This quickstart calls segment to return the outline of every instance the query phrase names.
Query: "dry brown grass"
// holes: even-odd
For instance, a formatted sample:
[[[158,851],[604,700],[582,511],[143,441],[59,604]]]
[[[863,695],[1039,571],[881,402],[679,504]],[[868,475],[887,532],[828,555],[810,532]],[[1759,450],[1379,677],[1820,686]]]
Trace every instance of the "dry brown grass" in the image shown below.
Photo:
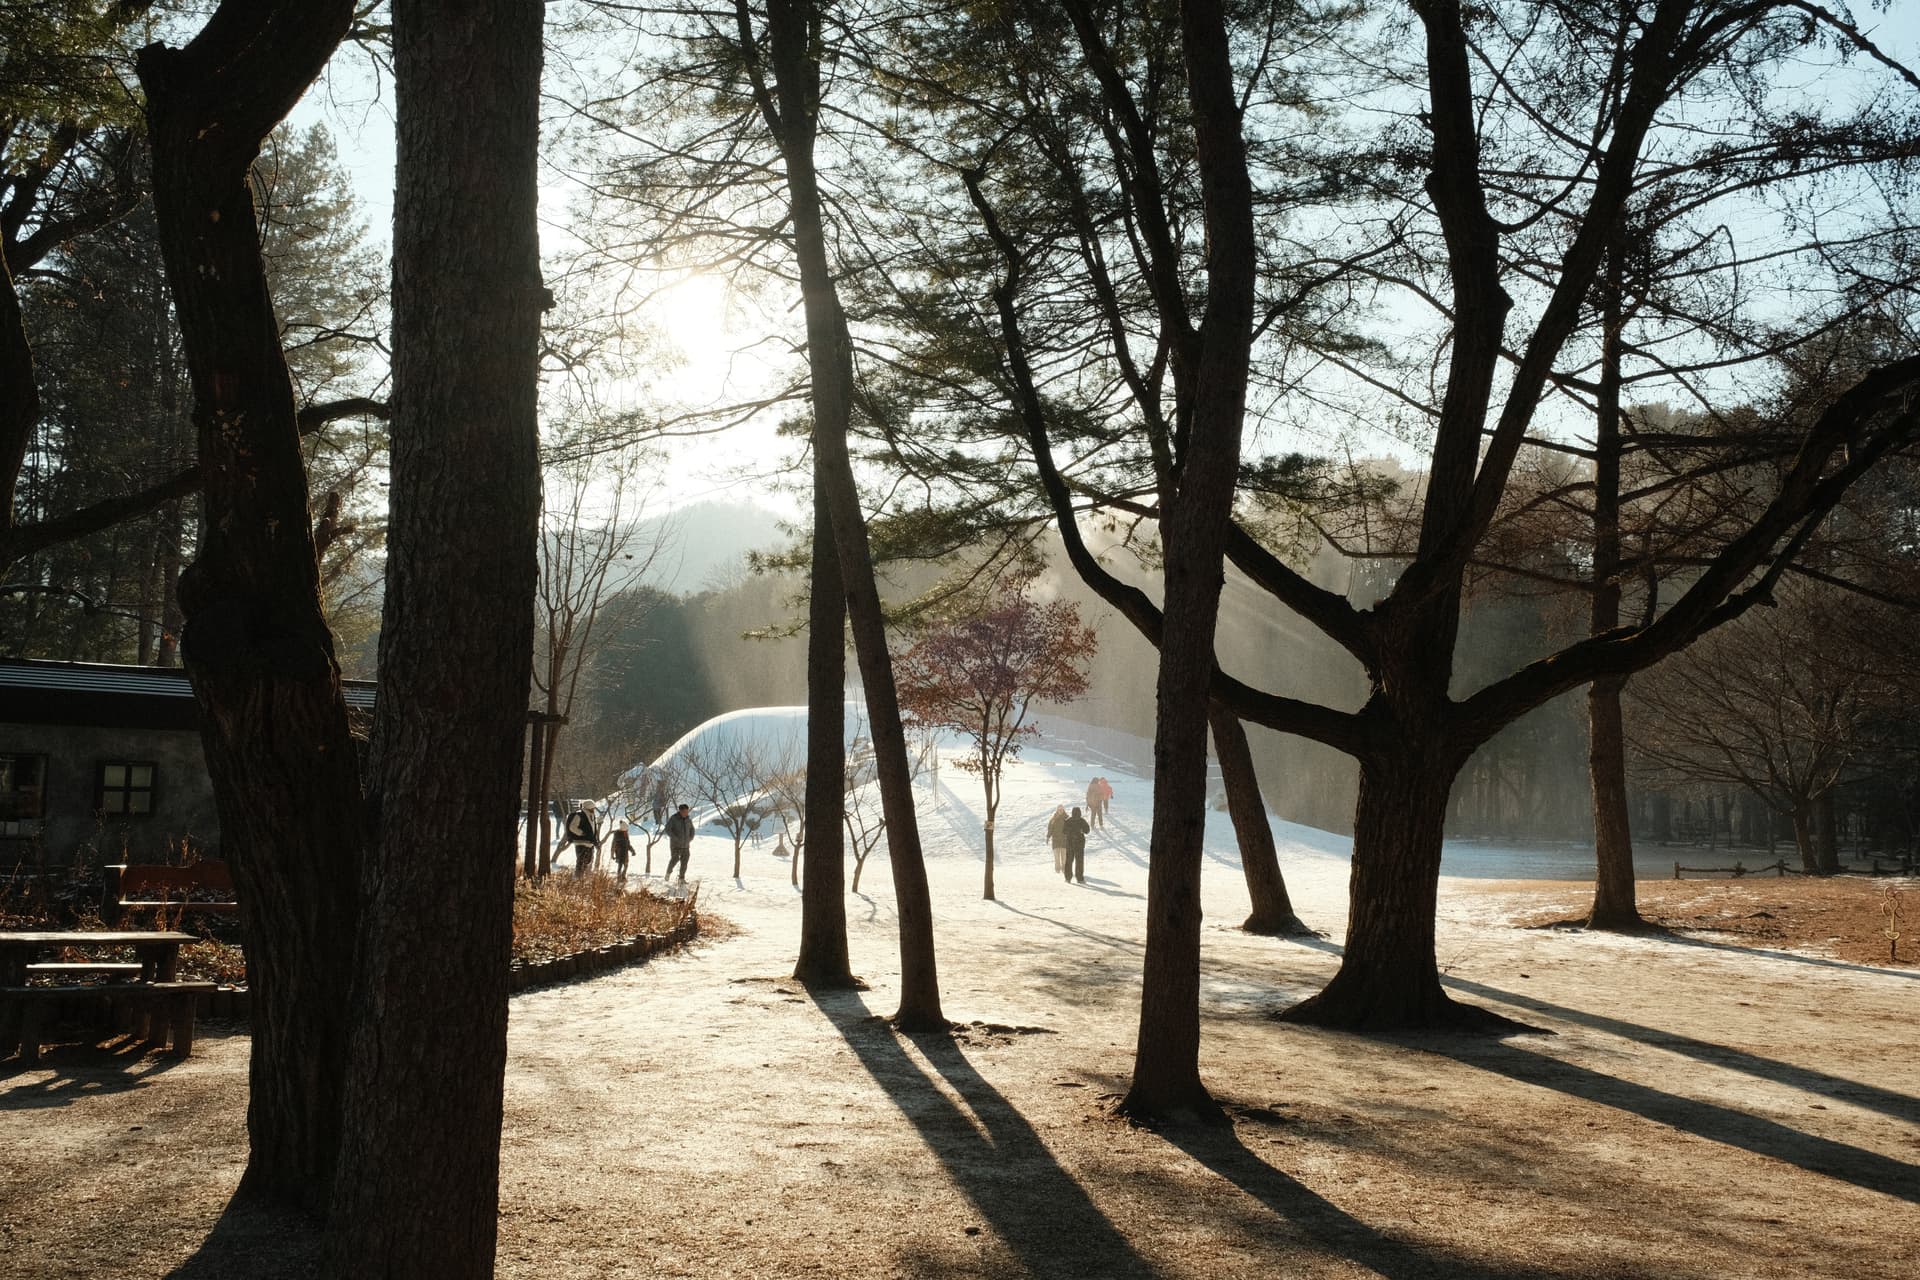
[[[1809,951],[1856,963],[1910,967],[1920,963],[1920,887],[1909,881],[1847,876],[1816,878],[1767,876],[1740,879],[1642,880],[1635,886],[1639,909],[1649,924],[1684,933],[1700,932],[1729,936],[1751,946]],[[1538,926],[1567,921],[1565,911],[1534,905],[1541,898],[1565,899],[1567,885],[1546,886],[1537,882],[1486,882],[1485,892],[1514,892],[1517,925]],[[1891,957],[1884,903],[1889,884],[1899,892],[1905,921],[1896,956]]]
[[[540,881],[519,881],[515,891],[513,959],[525,961],[542,961],[630,939],[641,933],[664,934],[674,929],[694,911],[698,889],[683,899],[662,898],[643,888],[625,889],[610,877],[594,875],[580,878],[553,876]]]
[[[179,956],[179,975],[184,979],[215,981],[227,985],[244,985],[246,981],[246,964],[243,950],[236,945],[214,939],[202,939],[182,947]]]

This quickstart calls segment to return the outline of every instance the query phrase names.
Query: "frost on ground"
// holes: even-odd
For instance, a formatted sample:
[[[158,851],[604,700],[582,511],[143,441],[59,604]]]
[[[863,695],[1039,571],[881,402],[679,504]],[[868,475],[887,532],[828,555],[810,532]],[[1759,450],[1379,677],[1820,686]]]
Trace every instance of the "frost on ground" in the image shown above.
[[[870,991],[814,994],[789,981],[799,910],[784,861],[750,848],[741,881],[730,880],[731,844],[703,836],[692,855],[704,906],[737,924],[735,936],[662,961],[514,999],[502,1176],[500,1275],[514,1277],[685,1276],[1908,1277],[1920,1244],[1920,1061],[1913,1052],[1920,970],[1882,968],[1729,934],[1621,938],[1513,925],[1582,902],[1580,887],[1445,881],[1439,957],[1454,992],[1542,1030],[1495,1041],[1459,1036],[1363,1038],[1278,1024],[1266,1015],[1319,987],[1334,970],[1345,921],[1346,841],[1276,823],[1295,905],[1325,938],[1283,942],[1238,933],[1247,903],[1224,814],[1210,826],[1207,856],[1203,1071],[1237,1120],[1231,1132],[1141,1131],[1106,1117],[1131,1067],[1143,932],[1148,782],[1114,766],[1034,752],[1009,775],[998,835],[997,902],[982,902],[978,779],[950,769],[923,778],[921,800],[951,1037],[900,1037],[887,1026],[899,970],[884,853],[849,902],[854,957]],[[306,1275],[305,1234],[223,1209],[244,1161],[246,1037],[210,1036],[187,1064],[56,1051],[46,1067],[0,1077],[0,1277]],[[1078,803],[1096,772],[1115,783],[1113,821],[1090,841],[1085,888],[1056,878],[1042,830],[1055,802]]]

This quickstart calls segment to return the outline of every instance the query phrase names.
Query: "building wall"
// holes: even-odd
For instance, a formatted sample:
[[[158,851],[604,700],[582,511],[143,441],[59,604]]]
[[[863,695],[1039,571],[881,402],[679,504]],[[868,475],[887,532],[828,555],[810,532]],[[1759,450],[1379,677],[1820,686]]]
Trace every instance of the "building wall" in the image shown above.
[[[197,730],[104,728],[0,722],[0,753],[46,755],[46,815],[36,834],[0,835],[0,865],[166,861],[170,847],[184,838],[209,854],[220,840],[217,814]],[[152,814],[142,817],[107,816],[95,813],[98,765],[104,761],[150,762],[155,766]]]

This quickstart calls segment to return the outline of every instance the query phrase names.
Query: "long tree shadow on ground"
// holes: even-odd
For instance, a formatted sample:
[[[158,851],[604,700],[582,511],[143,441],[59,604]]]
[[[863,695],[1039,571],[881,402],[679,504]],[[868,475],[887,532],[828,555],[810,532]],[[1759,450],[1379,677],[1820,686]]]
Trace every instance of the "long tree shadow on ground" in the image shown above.
[[[1060,917],[1024,910],[1005,901],[996,899],[993,905],[1012,914],[1053,926],[1063,931],[1096,943],[1110,950],[1133,955],[1144,955],[1145,945],[1141,939],[1100,931]]]
[[[858,993],[819,990],[808,993],[868,1071],[944,1165],[955,1184],[1033,1274],[1061,1275],[1062,1243],[1071,1242],[1077,1275],[1146,1280],[1158,1274],[1135,1250],[1074,1177],[1062,1168],[1027,1120],[969,1065],[958,1047],[943,1035],[915,1040],[967,1105],[963,1111],[907,1053],[889,1025],[874,1016]]]
[[[1449,988],[1551,1016],[1649,1046],[1665,1049],[1698,1061],[1827,1097],[1844,1100],[1910,1124],[1920,1125],[1920,1100],[1908,1095],[1708,1041],[1542,1000],[1451,976],[1442,981]]]
[[[1920,971],[1851,962],[1775,948],[1742,945],[1693,936],[1672,927],[1667,940],[1676,945],[1696,947],[1742,955],[1750,955],[1825,968],[1832,968],[1909,980],[1920,980]]]
[[[1568,1273],[1557,1270],[1491,1264],[1484,1259],[1459,1257],[1437,1248],[1400,1241],[1359,1220],[1250,1151],[1231,1128],[1209,1126],[1168,1129],[1162,1136],[1184,1154],[1228,1182],[1303,1233],[1329,1253],[1352,1261],[1389,1280],[1429,1280],[1442,1276],[1471,1276],[1479,1280],[1559,1280]]]
[[[1712,1141],[1791,1164],[1811,1172],[1920,1204],[1920,1166],[1792,1128],[1788,1125],[1728,1106],[1682,1097],[1504,1042],[1457,1036],[1424,1036],[1402,1040],[1408,1047],[1423,1050],[1524,1083],[1552,1089],[1596,1104],[1618,1108]]]
[[[809,993],[864,1066],[943,1163],[954,1183],[1032,1274],[1146,1279],[1160,1274],[1132,1246],[1071,1173],[1061,1167],[1028,1120],[979,1073],[960,1046],[944,1035],[916,1036],[913,1042],[961,1102],[956,1103],[904,1049],[895,1032],[854,993],[824,991]],[[1430,1280],[1435,1276],[1469,1274],[1489,1280],[1559,1280],[1561,1271],[1496,1266],[1388,1237],[1249,1153],[1229,1131],[1172,1131],[1166,1136],[1178,1150],[1239,1188],[1273,1216],[1263,1226],[1275,1234],[1275,1247],[1303,1249],[1352,1260],[1391,1280]],[[1072,1271],[1062,1270],[1061,1243],[1072,1242]],[[1248,1222],[1250,1232],[1262,1232],[1262,1223]]]
[[[1702,1062],[1823,1096],[1846,1101],[1911,1124],[1920,1124],[1920,1098],[1723,1045],[1528,996],[1450,975],[1441,977],[1442,986],[1459,993],[1547,1015],[1652,1047],[1662,1048]],[[1292,942],[1336,956],[1345,954],[1342,945],[1321,939],[1287,938]],[[1408,1038],[1405,1042],[1416,1047],[1431,1047],[1422,1040]],[[1674,939],[1679,945],[1692,945],[1684,940]]]
[[[269,1207],[239,1196],[231,1200],[198,1250],[170,1273],[165,1280],[308,1280],[319,1275],[320,1229],[311,1219],[293,1210]]]

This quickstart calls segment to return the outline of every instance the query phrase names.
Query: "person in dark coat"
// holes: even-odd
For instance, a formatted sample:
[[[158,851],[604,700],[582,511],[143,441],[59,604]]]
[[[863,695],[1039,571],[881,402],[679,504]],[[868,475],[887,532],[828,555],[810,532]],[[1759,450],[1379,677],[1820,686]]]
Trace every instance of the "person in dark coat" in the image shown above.
[[[611,838],[611,858],[617,869],[619,878],[622,883],[626,879],[629,861],[634,851],[634,847],[629,834],[629,823],[623,819],[618,825]]]
[[[1086,841],[1090,828],[1086,820],[1082,817],[1080,808],[1075,806],[1063,827],[1067,851],[1064,869],[1065,878],[1070,882],[1085,883],[1084,864]]]
[[[689,805],[681,803],[675,813],[667,819],[664,829],[669,842],[670,857],[662,880],[671,878],[676,862],[680,868],[680,880],[684,883],[690,860],[691,843],[695,833],[694,825],[691,819]]]

